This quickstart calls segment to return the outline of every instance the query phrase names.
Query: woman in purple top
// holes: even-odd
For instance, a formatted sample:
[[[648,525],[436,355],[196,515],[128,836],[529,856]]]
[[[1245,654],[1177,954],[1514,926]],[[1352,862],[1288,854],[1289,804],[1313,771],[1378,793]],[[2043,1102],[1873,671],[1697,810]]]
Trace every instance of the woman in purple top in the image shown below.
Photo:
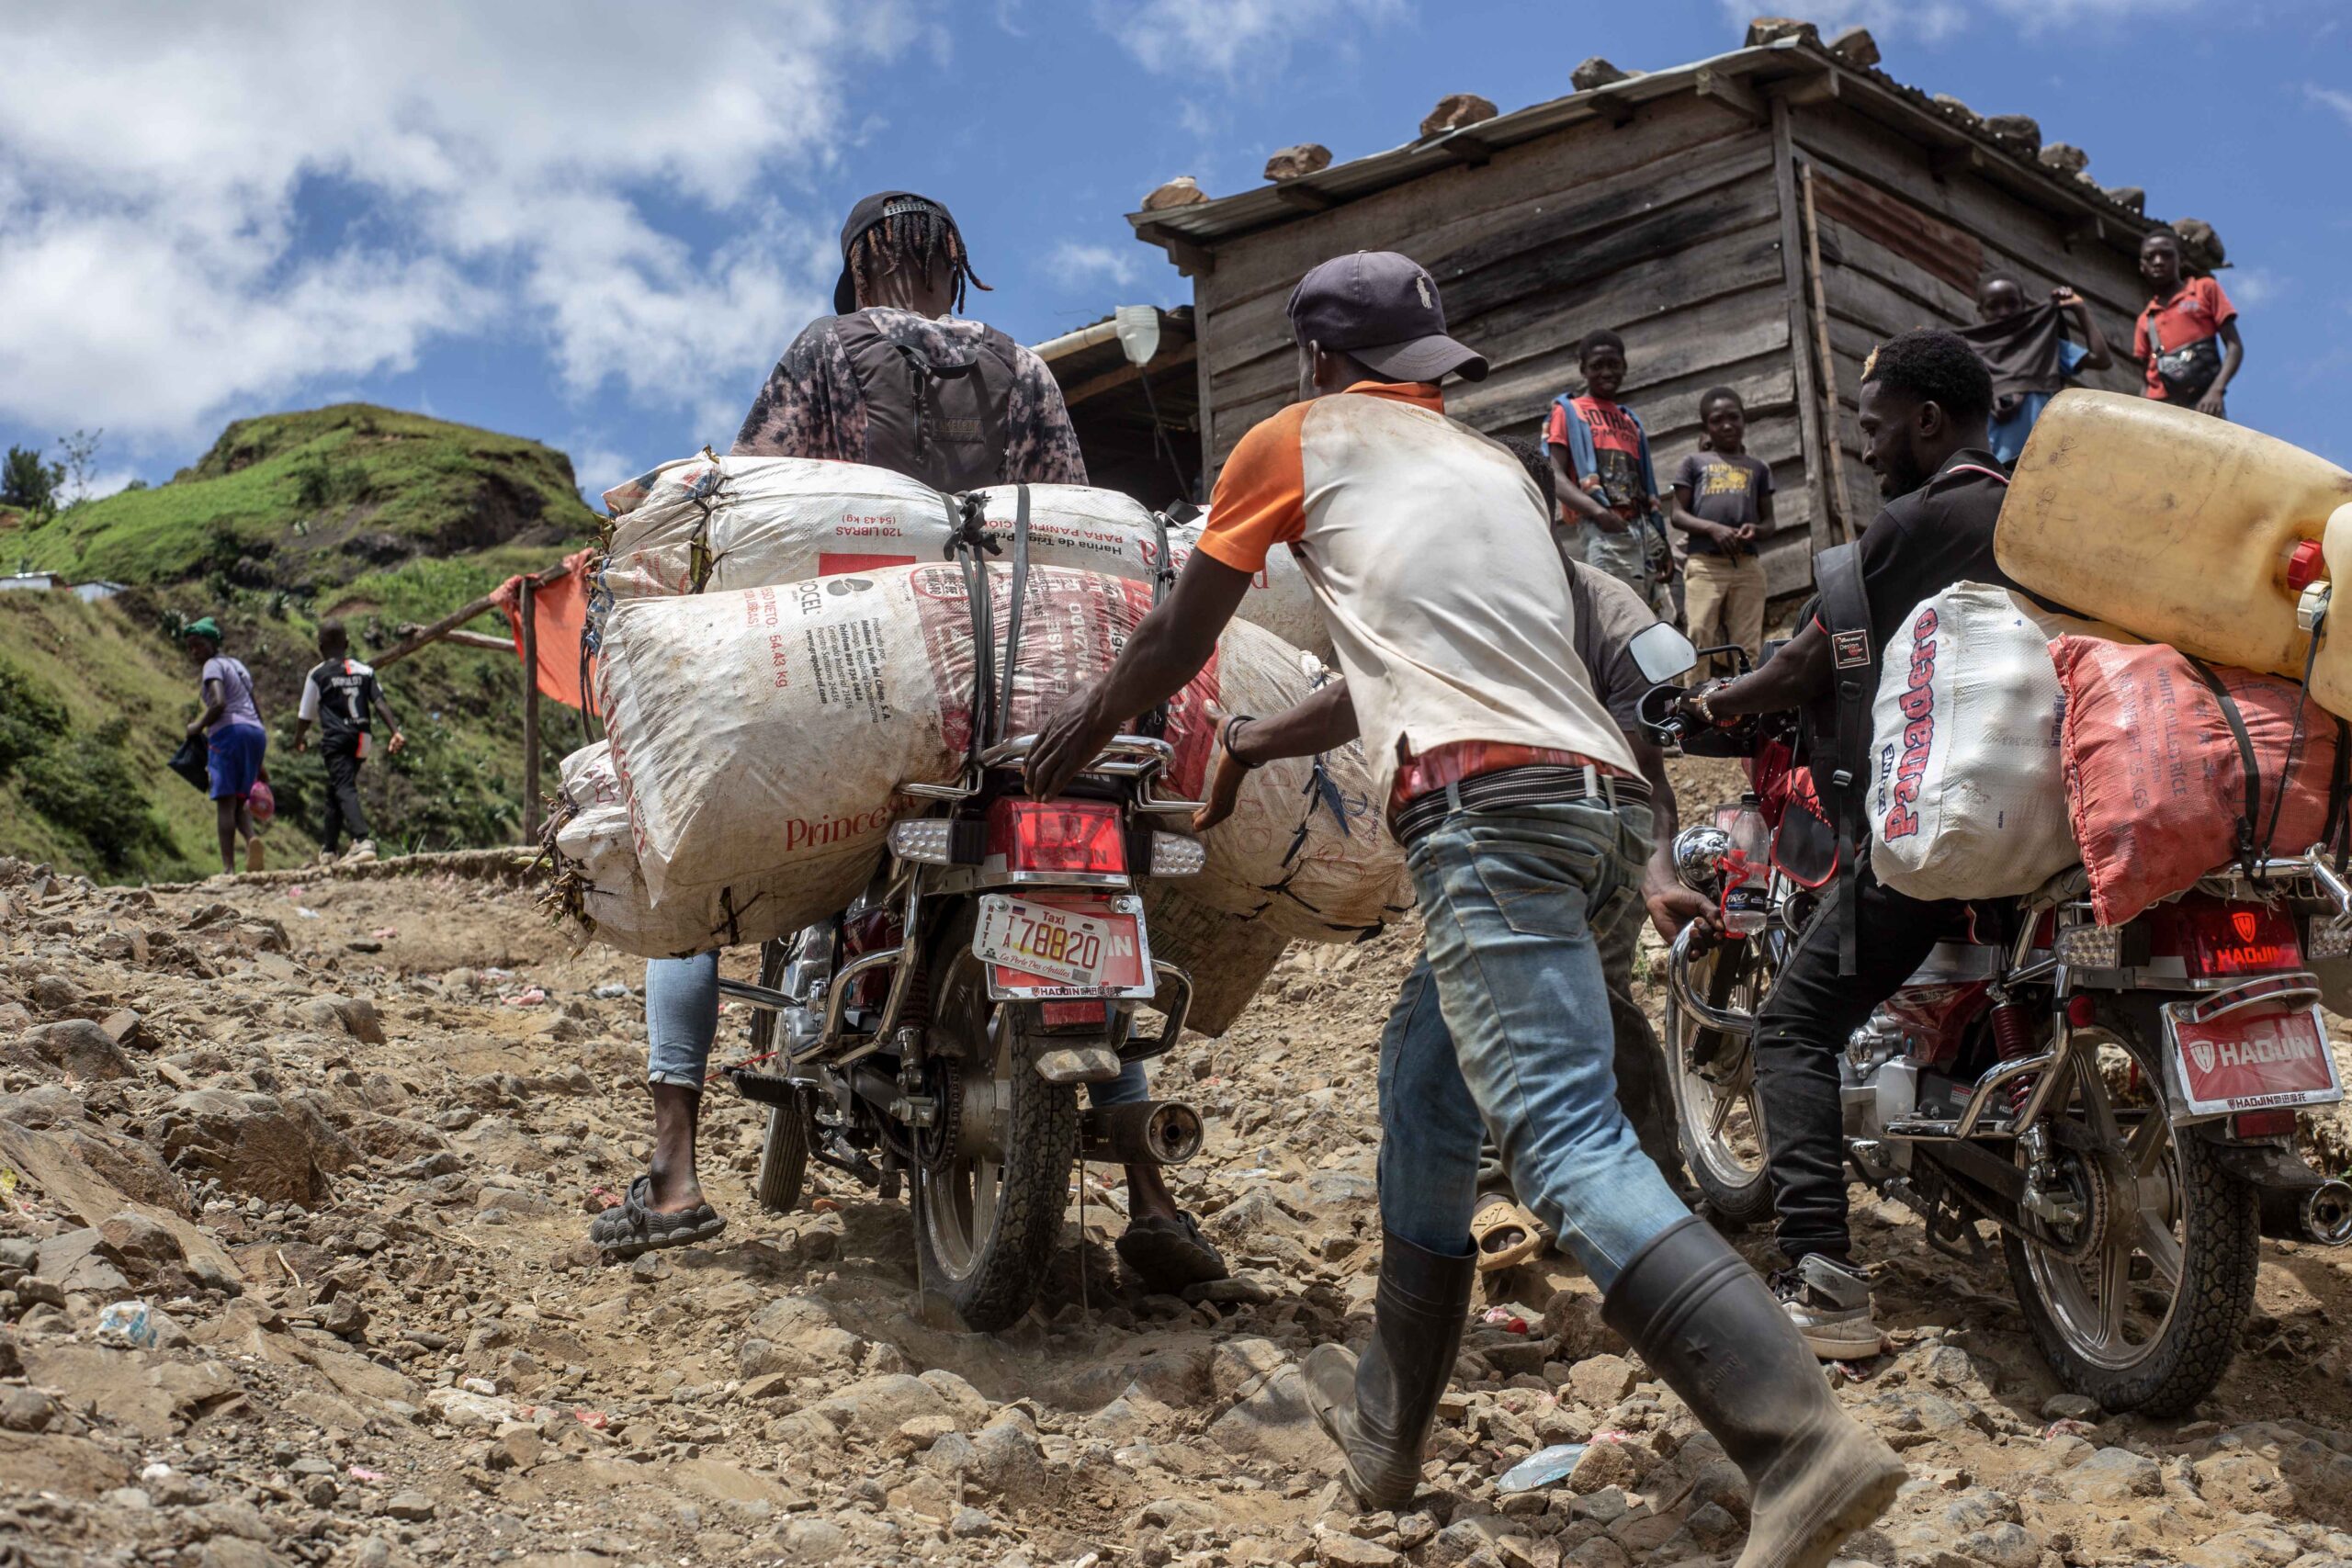
[[[208,615],[187,626],[183,634],[186,645],[201,668],[199,692],[202,712],[185,731],[191,739],[200,733],[208,739],[209,794],[217,807],[219,840],[225,874],[235,872],[235,841],[242,835],[247,846],[247,871],[263,870],[263,847],[248,807],[248,797],[260,776],[266,748],[266,731],[258,714],[251,674],[242,661],[220,654],[221,628]]]

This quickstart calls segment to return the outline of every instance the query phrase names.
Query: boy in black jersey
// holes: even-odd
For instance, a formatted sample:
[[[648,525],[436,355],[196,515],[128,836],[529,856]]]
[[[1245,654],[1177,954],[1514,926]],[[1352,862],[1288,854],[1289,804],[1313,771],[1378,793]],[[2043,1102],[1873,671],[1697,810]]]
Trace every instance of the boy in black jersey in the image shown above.
[[[373,844],[357,788],[359,767],[371,749],[373,716],[379,715],[391,732],[388,744],[391,753],[401,750],[405,739],[379,691],[373,668],[350,657],[347,629],[339,619],[328,619],[320,627],[318,646],[322,660],[306,675],[292,743],[298,752],[308,750],[308,730],[314,721],[321,726],[321,749],[328,781],[324,828],[321,841],[324,856],[334,858],[345,831],[349,831],[355,855],[364,852],[372,859]]]

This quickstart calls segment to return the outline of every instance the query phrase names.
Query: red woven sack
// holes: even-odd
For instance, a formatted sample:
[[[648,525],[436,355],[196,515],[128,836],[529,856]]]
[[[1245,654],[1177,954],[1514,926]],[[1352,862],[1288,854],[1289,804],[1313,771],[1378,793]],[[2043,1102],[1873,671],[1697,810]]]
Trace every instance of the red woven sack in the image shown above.
[[[2194,663],[2169,645],[2130,646],[2069,634],[2052,640],[2051,651],[2065,697],[2063,745],[2070,818],[2089,878],[2096,917],[2102,925],[2117,925],[2236,859],[2248,805],[2242,748],[2218,697]],[[2255,844],[2278,855],[2299,854],[2322,839],[2327,829],[2339,732],[2335,718],[2308,701],[2293,681],[2232,668],[2211,671],[2236,707],[2254,751],[2261,795],[2252,826]],[[2302,705],[2302,736],[2294,737],[2298,703]]]

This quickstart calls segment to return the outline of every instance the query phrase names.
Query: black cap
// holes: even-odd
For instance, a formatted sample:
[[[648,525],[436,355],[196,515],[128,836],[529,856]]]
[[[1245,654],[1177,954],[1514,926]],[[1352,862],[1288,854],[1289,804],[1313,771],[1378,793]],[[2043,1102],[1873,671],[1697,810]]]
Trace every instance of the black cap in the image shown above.
[[[1484,380],[1489,367],[1484,355],[1447,335],[1444,313],[1435,281],[1424,267],[1399,253],[1360,252],[1323,262],[1302,277],[1286,306],[1296,342],[1316,344],[1327,352],[1346,352],[1379,375],[1396,381],[1435,382],[1451,372],[1471,380]]]
[[[854,282],[848,263],[851,249],[857,239],[887,219],[912,212],[935,211],[953,227],[954,220],[944,205],[912,192],[887,191],[872,195],[855,203],[842,231],[840,242],[844,264],[834,291],[835,314],[845,315],[857,309]]]

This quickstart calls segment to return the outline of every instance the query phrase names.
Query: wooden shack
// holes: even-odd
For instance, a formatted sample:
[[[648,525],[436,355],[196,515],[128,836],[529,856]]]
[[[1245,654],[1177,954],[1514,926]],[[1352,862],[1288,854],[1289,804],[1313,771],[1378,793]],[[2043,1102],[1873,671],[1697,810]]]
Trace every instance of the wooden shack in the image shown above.
[[[1645,420],[1661,475],[1697,443],[1699,394],[1718,383],[1736,389],[1749,410],[1748,449],[1773,466],[1779,526],[1764,553],[1776,593],[1810,584],[1810,554],[1864,528],[1879,505],[1874,477],[1861,466],[1854,405],[1861,361],[1875,343],[1909,327],[1972,322],[1981,276],[2007,269],[2034,293],[2065,281],[2083,292],[2119,360],[2092,384],[2130,390],[2136,378],[2123,355],[2143,294],[2136,249],[2150,221],[2125,199],[2038,159],[2036,139],[1928,97],[1806,36],[1613,82],[1239,195],[1130,216],[1136,231],[1191,276],[1202,454],[1212,469],[1250,426],[1295,397],[1295,364],[1283,303],[1300,274],[1325,257],[1363,248],[1410,254],[1440,280],[1452,332],[1489,356],[1489,378],[1449,390],[1449,412],[1489,434],[1533,433],[1554,396],[1581,389],[1574,345],[1591,328],[1612,327],[1625,338],[1631,372],[1623,396]]]

